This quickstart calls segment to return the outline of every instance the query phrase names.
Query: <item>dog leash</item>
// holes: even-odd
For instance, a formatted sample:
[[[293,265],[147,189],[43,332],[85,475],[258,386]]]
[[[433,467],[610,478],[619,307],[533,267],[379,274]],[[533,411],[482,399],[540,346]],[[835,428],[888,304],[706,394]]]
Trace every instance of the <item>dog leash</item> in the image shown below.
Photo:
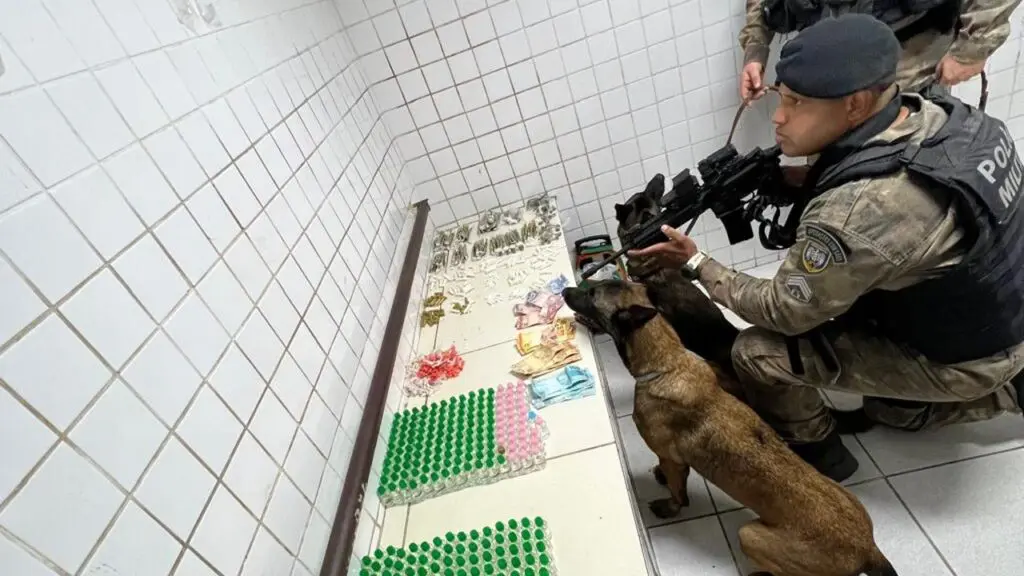
[[[736,131],[740,119],[743,113],[753,100],[750,98],[743,99],[734,116],[727,141],[725,145],[730,145]],[[694,218],[690,223],[685,232],[684,235],[689,236],[697,222],[698,218]],[[766,91],[771,89],[769,87],[765,87]]]
[[[989,85],[986,72],[983,69],[980,74],[981,80],[981,95],[980,95],[978,108],[983,112],[985,111],[989,95]]]

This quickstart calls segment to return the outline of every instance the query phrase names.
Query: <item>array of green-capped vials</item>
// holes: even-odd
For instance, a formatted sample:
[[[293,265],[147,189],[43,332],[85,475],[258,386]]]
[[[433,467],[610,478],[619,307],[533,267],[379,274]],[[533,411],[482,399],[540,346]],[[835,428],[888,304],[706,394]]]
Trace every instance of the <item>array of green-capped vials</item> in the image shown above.
[[[556,574],[550,537],[546,522],[540,517],[507,520],[479,530],[446,534],[421,543],[412,543],[404,548],[389,547],[376,550],[362,559],[358,576],[552,576]]]
[[[386,506],[410,504],[472,486],[486,484],[539,469],[545,465],[543,444],[539,436],[539,427],[524,412],[513,416],[502,403],[496,402],[495,389],[486,389],[400,412],[396,416],[391,429],[378,492],[379,500]],[[519,437],[509,440],[514,435],[503,431],[499,439],[498,428],[499,423],[504,431],[512,427],[523,430],[521,444]],[[526,431],[538,428],[530,437]],[[529,453],[523,446],[533,446]]]

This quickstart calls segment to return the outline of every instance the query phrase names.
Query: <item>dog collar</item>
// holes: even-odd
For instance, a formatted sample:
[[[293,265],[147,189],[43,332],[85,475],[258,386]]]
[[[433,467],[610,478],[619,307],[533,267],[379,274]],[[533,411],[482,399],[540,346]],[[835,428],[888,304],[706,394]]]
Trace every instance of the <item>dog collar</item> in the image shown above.
[[[653,372],[637,376],[634,376],[636,384],[644,384],[650,382],[663,375],[663,373],[659,372]]]

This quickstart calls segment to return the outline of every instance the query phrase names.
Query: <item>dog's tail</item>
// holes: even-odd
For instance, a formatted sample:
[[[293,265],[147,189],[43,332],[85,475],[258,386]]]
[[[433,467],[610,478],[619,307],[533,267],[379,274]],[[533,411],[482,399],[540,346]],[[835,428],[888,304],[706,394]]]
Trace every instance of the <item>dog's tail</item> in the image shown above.
[[[890,562],[880,551],[876,549],[874,558],[862,569],[861,573],[867,576],[899,576],[897,572]]]

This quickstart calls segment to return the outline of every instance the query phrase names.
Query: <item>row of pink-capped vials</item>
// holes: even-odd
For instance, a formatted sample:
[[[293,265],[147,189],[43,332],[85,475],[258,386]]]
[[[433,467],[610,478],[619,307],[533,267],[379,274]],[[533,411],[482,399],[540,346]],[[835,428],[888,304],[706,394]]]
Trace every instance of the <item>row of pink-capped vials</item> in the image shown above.
[[[529,395],[526,385],[522,380],[516,383],[508,383],[498,386],[495,398],[496,406],[496,420],[495,424],[496,442],[499,448],[504,450],[508,464],[514,472],[525,472],[545,464],[544,433],[544,422],[542,417],[533,411],[529,401]]]

